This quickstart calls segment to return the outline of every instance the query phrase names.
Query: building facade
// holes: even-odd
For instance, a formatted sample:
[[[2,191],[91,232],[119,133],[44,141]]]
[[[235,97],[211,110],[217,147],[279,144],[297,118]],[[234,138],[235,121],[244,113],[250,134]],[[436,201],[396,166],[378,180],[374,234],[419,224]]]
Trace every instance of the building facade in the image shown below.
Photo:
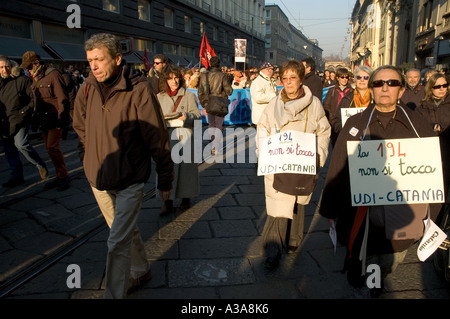
[[[433,68],[437,69],[448,68],[450,64],[450,0],[358,0],[353,8],[351,23],[352,30],[350,60],[353,68],[359,65],[367,64],[375,68],[385,64],[390,64],[406,69],[414,67],[420,69]]]
[[[57,63],[81,64],[86,62],[83,44],[91,35],[100,32],[113,33],[122,40],[125,58],[129,64],[142,65],[142,59],[145,49],[150,60],[157,53],[164,53],[176,64],[192,67],[200,62],[199,53],[203,33],[206,33],[209,42],[224,65],[234,66],[234,38],[246,39],[249,44],[247,52],[247,65],[258,65],[264,60],[265,46],[265,28],[259,21],[263,21],[265,16],[264,0],[244,0],[237,2],[222,0],[63,0],[56,1],[47,0],[0,1],[0,53],[20,60],[24,52],[31,50],[38,52],[42,58]],[[76,27],[77,9],[79,16],[80,26]]]
[[[284,62],[292,59],[301,60],[308,57],[312,57],[315,61],[318,70],[323,70],[322,54],[323,50],[319,47],[317,40],[309,39],[299,30],[292,25],[284,12],[280,9],[278,5],[265,5],[266,15],[264,23],[266,28],[265,43],[266,53],[265,51],[266,60],[275,65],[280,65]]]

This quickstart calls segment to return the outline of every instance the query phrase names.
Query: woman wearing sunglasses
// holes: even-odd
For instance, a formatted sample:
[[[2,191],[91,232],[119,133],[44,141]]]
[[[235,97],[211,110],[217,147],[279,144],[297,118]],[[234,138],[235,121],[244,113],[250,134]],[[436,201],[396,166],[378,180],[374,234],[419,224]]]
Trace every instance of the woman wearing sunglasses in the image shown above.
[[[341,108],[366,108],[369,104],[371,100],[371,94],[369,88],[368,89],[369,78],[373,71],[370,67],[366,66],[360,66],[354,71],[356,82],[355,89],[351,90],[344,96],[339,104],[334,116],[330,119],[330,123],[334,132],[338,135],[342,128]]]
[[[371,296],[379,296],[383,291],[383,280],[390,273],[402,262],[408,249],[420,239],[417,234],[423,227],[422,215],[426,218],[428,204],[404,204],[355,207],[351,205],[350,177],[347,150],[347,141],[378,140],[425,137],[434,136],[434,132],[418,113],[405,106],[400,106],[398,102],[405,89],[405,79],[397,68],[390,66],[382,66],[371,74],[368,84],[373,100],[364,111],[350,117],[346,122],[336,142],[331,158],[320,205],[319,213],[329,220],[331,226],[336,221],[337,241],[348,248],[344,265],[349,283],[354,287],[363,288],[366,283],[364,265],[377,264],[380,268],[380,279],[381,287],[371,288]],[[399,225],[413,225],[415,233],[410,231],[397,237],[390,235],[399,229]],[[366,253],[366,260],[360,260],[360,253]],[[393,215],[399,223],[391,223]],[[431,218],[436,221],[436,216],[432,211]]]
[[[447,76],[441,73],[434,73],[429,79],[425,87],[425,96],[417,110],[426,119],[427,119],[430,126],[440,138],[441,154],[442,158],[444,181],[444,186],[445,194],[448,195],[450,174],[450,97],[448,87],[450,82]]]
[[[330,88],[327,93],[323,102],[323,106],[325,110],[326,116],[329,122],[331,123],[331,119],[334,117],[340,102],[345,95],[352,90],[349,80],[350,75],[348,70],[345,68],[339,68],[336,72],[336,77],[337,81],[336,85]],[[332,128],[331,137],[331,142],[334,147],[337,138],[337,134]]]

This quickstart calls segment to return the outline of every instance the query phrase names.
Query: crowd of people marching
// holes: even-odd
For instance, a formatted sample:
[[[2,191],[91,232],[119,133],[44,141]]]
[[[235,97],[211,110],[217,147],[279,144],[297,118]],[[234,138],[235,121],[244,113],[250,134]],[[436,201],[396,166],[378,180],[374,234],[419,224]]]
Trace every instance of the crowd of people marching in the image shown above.
[[[416,205],[408,204],[359,208],[351,206],[346,141],[439,136],[444,176],[445,196],[448,192],[450,153],[450,98],[448,92],[449,79],[445,72],[435,71],[423,75],[419,69],[401,70],[392,66],[382,66],[375,70],[365,65],[354,69],[340,68],[319,73],[313,59],[287,61],[278,67],[269,62],[239,70],[222,66],[218,57],[211,57],[211,67],[185,68],[175,65],[163,54],[155,54],[152,69],[140,71],[130,68],[122,57],[117,39],[107,34],[98,34],[88,40],[85,47],[91,73],[83,76],[70,65],[62,72],[48,65],[34,51],[25,52],[20,64],[4,56],[0,56],[0,118],[1,140],[11,172],[11,178],[2,185],[7,189],[25,183],[20,153],[37,168],[42,179],[50,179],[47,166],[28,139],[30,130],[41,132],[51,161],[55,168],[55,177],[44,186],[62,191],[70,187],[70,179],[59,144],[72,124],[80,140],[80,158],[83,162],[86,175],[101,210],[110,229],[104,297],[121,298],[152,278],[136,222],[142,200],[143,186],[149,176],[150,156],[155,162],[162,207],[159,214],[165,215],[173,213],[175,199],[181,199],[180,210],[190,209],[192,198],[199,194],[198,165],[171,160],[170,148],[193,133],[193,122],[201,118],[198,102],[208,111],[208,123],[211,133],[223,130],[223,116],[213,113],[214,101],[211,96],[227,99],[235,89],[249,89],[251,96],[251,121],[257,132],[257,152],[263,138],[285,131],[292,130],[314,134],[317,139],[317,174],[310,179],[300,178],[302,174],[278,174],[264,175],[267,218],[263,229],[263,242],[266,255],[266,266],[270,269],[277,267],[284,253],[295,253],[303,240],[305,211],[316,186],[318,173],[329,159],[330,163],[319,211],[338,231],[338,241],[348,248],[344,267],[353,286],[363,286],[361,251],[380,265],[383,280],[404,259],[406,251],[423,236],[423,231],[392,235],[397,230],[388,215],[395,214],[397,222],[414,215],[412,225],[421,229],[428,212],[437,223],[444,211],[443,204]],[[364,108],[363,112],[353,115],[342,125],[340,108]],[[218,155],[220,145],[212,133],[212,155]],[[372,289],[372,296],[378,296],[383,290],[383,286]],[[193,93],[185,89],[198,89],[198,100]]]

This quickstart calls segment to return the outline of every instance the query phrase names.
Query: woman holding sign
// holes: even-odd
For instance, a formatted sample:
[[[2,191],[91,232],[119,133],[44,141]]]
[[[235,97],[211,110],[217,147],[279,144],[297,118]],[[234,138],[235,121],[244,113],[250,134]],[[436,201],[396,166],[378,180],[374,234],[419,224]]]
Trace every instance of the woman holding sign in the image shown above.
[[[284,86],[279,95],[273,98],[263,112],[257,126],[257,150],[259,165],[263,163],[263,157],[282,156],[285,152],[279,149],[271,150],[265,154],[260,153],[265,146],[261,144],[284,135],[283,141],[273,141],[275,142],[284,143],[284,147],[297,155],[296,162],[291,165],[280,165],[280,171],[287,167],[300,167],[302,163],[301,156],[314,154],[315,158],[313,164],[315,175],[310,175],[316,182],[319,168],[316,163],[323,167],[327,158],[331,129],[320,100],[312,95],[311,90],[302,84],[305,73],[304,65],[300,61],[292,60],[283,64],[280,69],[282,80]],[[289,252],[293,252],[299,247],[303,238],[305,206],[309,203],[315,184],[308,190],[300,190],[304,185],[290,189],[286,189],[295,184],[291,177],[303,177],[307,174],[297,174],[291,173],[282,175],[278,174],[265,174],[264,179],[267,217],[263,232],[263,243],[266,254],[266,267],[271,268],[277,266],[285,249]],[[295,132],[313,135],[314,149],[306,151],[302,149],[302,144],[300,140],[292,140],[292,136],[296,136]],[[286,177],[284,181],[278,177]]]
[[[371,94],[368,86],[370,74],[374,71],[369,67],[364,65],[357,68],[354,73],[356,81],[356,85],[355,89],[350,91],[344,96],[340,102],[336,111],[330,120],[330,124],[334,132],[338,135],[341,130],[343,125],[341,110],[346,109],[353,108],[352,112],[348,111],[349,115],[348,117],[356,113],[358,113],[357,109],[362,111],[368,106],[371,101]],[[345,116],[344,123],[345,123],[346,118]]]
[[[348,249],[344,265],[350,285],[361,287],[366,283],[364,274],[368,271],[368,265],[378,265],[380,270],[377,275],[381,285],[370,287],[372,296],[378,296],[382,291],[383,280],[404,258],[408,249],[421,238],[428,209],[428,204],[405,204],[395,203],[391,205],[367,204],[363,206],[352,205],[351,177],[359,172],[349,171],[349,158],[351,154],[347,154],[348,141],[369,142],[380,139],[380,145],[383,140],[428,137],[435,135],[430,126],[415,112],[406,107],[401,107],[398,102],[405,89],[405,79],[396,67],[390,66],[382,66],[373,72],[369,79],[369,87],[374,102],[369,105],[364,112],[354,115],[347,120],[335,144],[322,196],[319,213],[329,219],[331,226],[336,221],[337,240]],[[377,152],[361,152],[357,155],[362,158],[373,156],[382,169],[386,160],[392,153],[380,155],[382,148]],[[387,171],[377,174],[381,176],[386,175],[386,182],[382,185],[371,185],[370,180],[365,184],[386,189],[395,184],[390,175],[391,171],[399,169],[398,165],[391,165]],[[404,157],[398,157],[396,161],[405,162]],[[414,179],[422,179],[421,175],[417,175]],[[431,215],[431,219],[435,220],[436,216]]]

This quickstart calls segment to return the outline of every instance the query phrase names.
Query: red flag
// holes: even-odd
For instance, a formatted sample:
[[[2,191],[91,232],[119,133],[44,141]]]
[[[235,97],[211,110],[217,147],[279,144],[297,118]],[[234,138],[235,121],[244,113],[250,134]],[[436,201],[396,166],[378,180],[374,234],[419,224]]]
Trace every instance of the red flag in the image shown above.
[[[147,51],[145,47],[143,59],[144,66],[145,66],[147,70],[150,70],[151,69],[151,65],[150,60],[149,62],[147,55]]]
[[[210,61],[211,57],[216,56],[216,55],[213,48],[210,46],[205,33],[203,35],[200,51],[199,57],[201,58],[201,63],[208,69],[210,65]]]

